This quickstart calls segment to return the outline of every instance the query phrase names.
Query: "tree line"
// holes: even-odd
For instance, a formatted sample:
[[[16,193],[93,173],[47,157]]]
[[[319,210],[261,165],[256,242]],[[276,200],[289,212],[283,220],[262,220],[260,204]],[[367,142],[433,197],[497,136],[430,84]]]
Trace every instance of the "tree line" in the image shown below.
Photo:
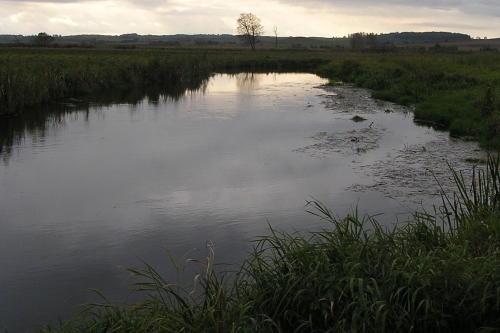
[[[459,41],[472,40],[471,36],[463,34],[446,32],[401,32],[382,34],[359,32],[348,35],[349,45],[352,50],[377,49],[382,48],[387,49],[387,45],[394,43],[431,42],[436,43],[451,41]],[[241,13],[238,18],[236,27],[237,37],[241,40],[243,44],[248,46],[255,52],[256,46],[259,42],[259,38],[264,34],[264,28],[259,17],[252,13]],[[57,35],[52,36],[43,31],[31,38],[31,44],[35,46],[44,47],[54,45]],[[272,35],[275,39],[274,48],[276,50],[278,46],[278,29],[275,25],[272,29]],[[137,34],[129,34],[133,38],[121,42],[134,42],[139,40]],[[195,41],[196,45],[206,44],[202,41]],[[16,43],[20,44],[19,37],[15,37]],[[168,45],[169,46],[180,46],[180,43]],[[127,38],[128,35],[121,35]]]

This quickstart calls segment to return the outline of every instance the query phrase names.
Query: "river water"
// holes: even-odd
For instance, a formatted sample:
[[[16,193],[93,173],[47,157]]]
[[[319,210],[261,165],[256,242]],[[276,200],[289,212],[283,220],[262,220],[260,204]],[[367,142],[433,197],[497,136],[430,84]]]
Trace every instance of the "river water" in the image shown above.
[[[99,300],[88,288],[98,289],[112,301],[127,299],[130,280],[120,266],[140,266],[141,258],[175,281],[164,246],[182,263],[182,256],[191,250],[189,257],[203,257],[206,241],[213,242],[217,262],[233,263],[241,261],[252,248],[249,241],[273,228],[290,231],[328,227],[327,223],[306,212],[304,206],[312,198],[318,199],[340,216],[345,216],[358,206],[361,213],[377,214],[380,222],[389,225],[405,219],[410,209],[427,209],[441,202],[435,176],[442,181],[444,189],[452,191],[446,161],[459,170],[471,169],[464,158],[484,156],[476,144],[450,139],[447,133],[414,124],[411,110],[371,99],[368,91],[347,86],[321,87],[326,81],[310,74],[273,74],[215,75],[198,89],[175,97],[147,98],[132,104],[88,104],[83,108],[67,104],[67,111],[56,117],[48,117],[41,126],[16,134],[15,140],[3,138],[0,169],[0,325],[12,332],[35,328],[44,324],[57,325],[59,316],[66,319],[78,310],[77,304]],[[366,120],[357,122],[351,120],[356,114]]]

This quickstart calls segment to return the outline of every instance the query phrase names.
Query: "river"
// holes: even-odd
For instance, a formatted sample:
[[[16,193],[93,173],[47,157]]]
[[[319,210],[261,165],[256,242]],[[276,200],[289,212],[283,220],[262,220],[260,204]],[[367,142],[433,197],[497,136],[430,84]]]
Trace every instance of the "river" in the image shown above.
[[[428,209],[441,203],[435,176],[442,181],[443,189],[452,191],[447,162],[460,171],[470,169],[464,158],[484,156],[477,144],[451,139],[446,132],[415,124],[410,109],[371,99],[369,91],[348,86],[323,87],[326,81],[312,74],[244,74],[215,75],[198,89],[173,97],[148,98],[132,103],[89,103],[82,108],[79,101],[68,101],[62,115],[44,118],[42,127],[28,127],[14,138],[2,139],[0,170],[0,324],[11,332],[35,329],[45,324],[57,325],[59,316],[66,320],[78,310],[77,304],[100,300],[89,288],[96,288],[112,301],[130,299],[128,274],[118,266],[141,266],[141,258],[175,281],[175,276],[163,247],[168,248],[182,265],[182,256],[192,250],[187,257],[203,257],[206,241],[213,241],[217,262],[239,263],[252,248],[250,240],[268,233],[269,227],[289,231],[328,227],[327,223],[306,212],[305,203],[314,197],[342,217],[358,208],[361,213],[382,214],[376,218],[387,225],[403,221],[413,209]],[[353,121],[355,115],[365,121]]]

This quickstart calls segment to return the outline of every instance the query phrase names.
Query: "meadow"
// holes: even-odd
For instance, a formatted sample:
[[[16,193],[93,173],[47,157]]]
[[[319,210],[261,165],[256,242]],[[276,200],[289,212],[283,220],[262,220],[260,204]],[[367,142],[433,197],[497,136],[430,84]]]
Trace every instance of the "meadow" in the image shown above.
[[[138,48],[128,49],[106,48],[19,48],[1,47],[0,52],[0,140],[0,153],[9,151],[13,144],[23,137],[24,131],[43,130],[46,120],[56,120],[62,114],[87,108],[85,101],[101,104],[112,103],[118,101],[135,104],[145,96],[150,100],[159,100],[162,96],[179,97],[187,90],[196,90],[214,72],[233,72],[292,71],[313,72],[320,65],[328,63],[331,58],[331,52],[295,51],[275,51],[252,52],[241,48],[231,49],[204,48],[200,49],[186,48]],[[84,105],[79,108],[63,108],[66,103],[73,104],[82,100]]]
[[[173,85],[186,84],[195,84],[200,77],[206,77],[210,72],[208,65],[200,55],[180,54],[171,54],[162,57],[154,52],[141,53],[116,50],[85,50],[77,49],[65,50],[43,49],[8,49],[0,49],[0,114],[18,114],[27,112],[45,104],[70,98],[106,91],[129,89],[133,87],[150,85],[159,83]]]

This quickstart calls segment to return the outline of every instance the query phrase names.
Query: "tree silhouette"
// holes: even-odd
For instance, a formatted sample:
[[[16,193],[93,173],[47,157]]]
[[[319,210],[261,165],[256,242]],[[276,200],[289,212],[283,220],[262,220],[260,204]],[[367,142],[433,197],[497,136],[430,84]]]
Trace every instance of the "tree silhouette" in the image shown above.
[[[367,34],[359,32],[361,33],[355,33],[351,34],[348,36],[350,45],[352,50],[360,50],[364,48],[365,42],[365,35]]]
[[[377,35],[373,33],[369,33],[365,35],[365,44],[371,49],[377,49],[378,45],[379,45],[377,37]]]
[[[239,37],[245,44],[249,44],[254,52],[255,51],[257,39],[263,34],[263,27],[261,21],[258,17],[251,13],[242,13],[237,20],[237,33]]]
[[[33,39],[33,43],[39,46],[48,46],[56,39],[45,32],[41,32]]]
[[[351,49],[356,50],[361,50],[365,48],[366,46],[371,49],[377,49],[379,44],[378,40],[377,35],[373,33],[368,33],[361,32],[357,33],[351,34],[347,37],[349,37],[349,41],[350,43]]]

